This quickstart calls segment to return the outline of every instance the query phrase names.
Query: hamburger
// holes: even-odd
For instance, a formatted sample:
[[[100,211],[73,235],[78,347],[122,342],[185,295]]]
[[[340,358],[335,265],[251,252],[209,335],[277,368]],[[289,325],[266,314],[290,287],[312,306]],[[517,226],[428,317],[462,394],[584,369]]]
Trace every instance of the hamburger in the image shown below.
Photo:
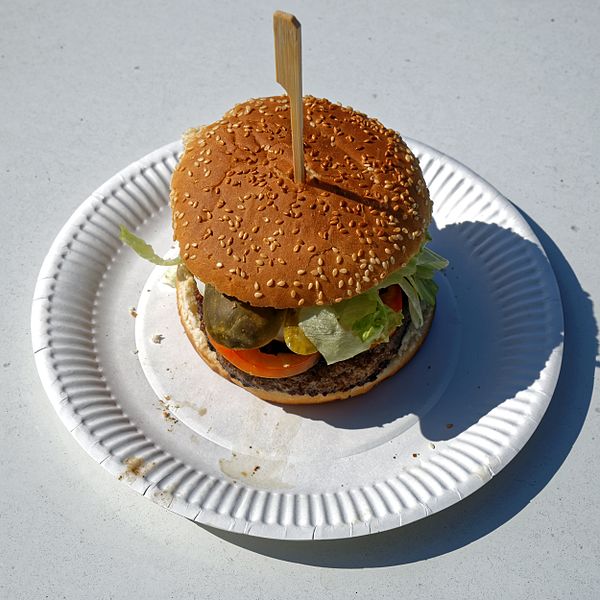
[[[172,177],[170,198],[174,239],[179,245],[181,261],[176,270],[177,310],[188,338],[207,365],[220,375],[265,400],[288,404],[321,403],[363,394],[400,369],[414,356],[426,337],[434,315],[436,287],[432,276],[448,262],[425,246],[433,209],[418,161],[400,136],[374,118],[327,100],[308,96],[304,98],[304,154],[306,182],[294,182],[289,99],[285,95],[248,100],[234,107],[214,124],[185,132],[184,151]]]

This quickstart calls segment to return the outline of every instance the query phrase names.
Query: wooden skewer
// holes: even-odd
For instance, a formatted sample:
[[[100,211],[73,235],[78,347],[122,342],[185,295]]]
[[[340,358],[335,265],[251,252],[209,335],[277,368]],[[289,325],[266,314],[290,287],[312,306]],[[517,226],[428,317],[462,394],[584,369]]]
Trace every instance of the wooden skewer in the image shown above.
[[[292,143],[294,166],[294,178],[297,183],[305,183],[305,177],[303,143],[303,111],[302,88],[301,41],[301,26],[294,15],[277,10],[273,15],[275,51],[276,80],[286,91],[290,100],[292,135]]]

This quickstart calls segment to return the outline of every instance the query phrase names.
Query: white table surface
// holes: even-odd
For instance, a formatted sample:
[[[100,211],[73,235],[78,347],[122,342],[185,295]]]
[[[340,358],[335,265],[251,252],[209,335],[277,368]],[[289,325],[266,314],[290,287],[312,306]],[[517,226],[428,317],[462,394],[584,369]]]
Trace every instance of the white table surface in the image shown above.
[[[0,455],[0,598],[354,598],[600,598],[600,473],[598,455],[600,406],[597,382],[599,271],[597,237],[600,224],[600,4],[588,1],[368,3],[349,0],[329,3],[309,2],[0,2],[0,172],[2,191],[0,372],[2,380]],[[132,161],[179,136],[187,127],[218,118],[231,105],[248,97],[280,93],[274,81],[271,14],[276,8],[294,11],[303,24],[305,92],[338,100],[371,114],[407,136],[421,140],[462,161],[493,184],[520,207],[546,248],[560,285],[566,319],[565,356],[557,390],[539,429],[516,459],[481,490],[447,510],[397,530],[352,540],[314,543],[276,542],[223,533],[194,524],[144,499],[103,470],[78,445],[59,420],[46,397],[34,367],[29,334],[30,305],[37,273],[51,241],[72,212],[96,187]]]

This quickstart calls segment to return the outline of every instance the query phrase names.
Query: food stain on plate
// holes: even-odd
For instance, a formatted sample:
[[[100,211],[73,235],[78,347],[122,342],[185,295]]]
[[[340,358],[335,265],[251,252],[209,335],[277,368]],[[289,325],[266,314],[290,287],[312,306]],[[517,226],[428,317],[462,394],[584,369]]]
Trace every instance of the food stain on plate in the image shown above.
[[[265,489],[289,489],[293,487],[290,483],[283,480],[283,475],[288,465],[288,461],[283,459],[279,460],[264,459],[256,456],[241,454],[233,451],[230,458],[223,458],[219,460],[219,466],[221,471],[226,475],[235,481],[242,481],[256,488]]]
[[[169,507],[173,501],[173,494],[171,489],[167,489],[163,490],[159,488],[154,488],[151,494],[146,493],[145,495],[151,497],[152,501],[161,506],[165,508]]]
[[[156,463],[154,462],[146,463],[142,457],[131,456],[122,461],[127,468],[118,476],[118,480],[122,480],[124,479],[130,482],[134,481],[138,477],[142,478],[153,469]]]
[[[172,413],[172,408],[170,404],[169,405],[170,396],[164,396],[164,400],[159,398],[160,407],[164,420],[169,424],[168,429],[169,433],[173,431],[175,426],[179,420]]]

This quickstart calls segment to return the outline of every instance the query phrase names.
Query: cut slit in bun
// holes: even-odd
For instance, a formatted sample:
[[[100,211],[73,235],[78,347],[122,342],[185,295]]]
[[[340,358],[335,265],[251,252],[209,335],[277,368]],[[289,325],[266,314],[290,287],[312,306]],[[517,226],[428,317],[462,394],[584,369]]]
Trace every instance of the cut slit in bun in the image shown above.
[[[194,277],[185,266],[180,265],[177,270],[176,286],[178,310],[181,322],[188,338],[198,353],[210,368],[216,373],[253,394],[261,399],[283,404],[318,404],[360,395],[368,391],[385,379],[394,374],[410,361],[423,343],[429,331],[434,316],[434,307],[429,306],[423,307],[424,324],[418,329],[409,321],[406,327],[392,336],[389,342],[381,344],[376,359],[371,362],[360,356],[325,367],[329,372],[335,368],[335,372],[322,378],[311,375],[315,382],[309,394],[304,376],[309,374],[316,366],[302,375],[278,380],[268,379],[246,375],[217,354],[210,344],[204,330],[198,289]],[[361,381],[355,385],[348,388],[348,383],[354,377]],[[321,385],[324,389],[319,391],[316,385]]]

